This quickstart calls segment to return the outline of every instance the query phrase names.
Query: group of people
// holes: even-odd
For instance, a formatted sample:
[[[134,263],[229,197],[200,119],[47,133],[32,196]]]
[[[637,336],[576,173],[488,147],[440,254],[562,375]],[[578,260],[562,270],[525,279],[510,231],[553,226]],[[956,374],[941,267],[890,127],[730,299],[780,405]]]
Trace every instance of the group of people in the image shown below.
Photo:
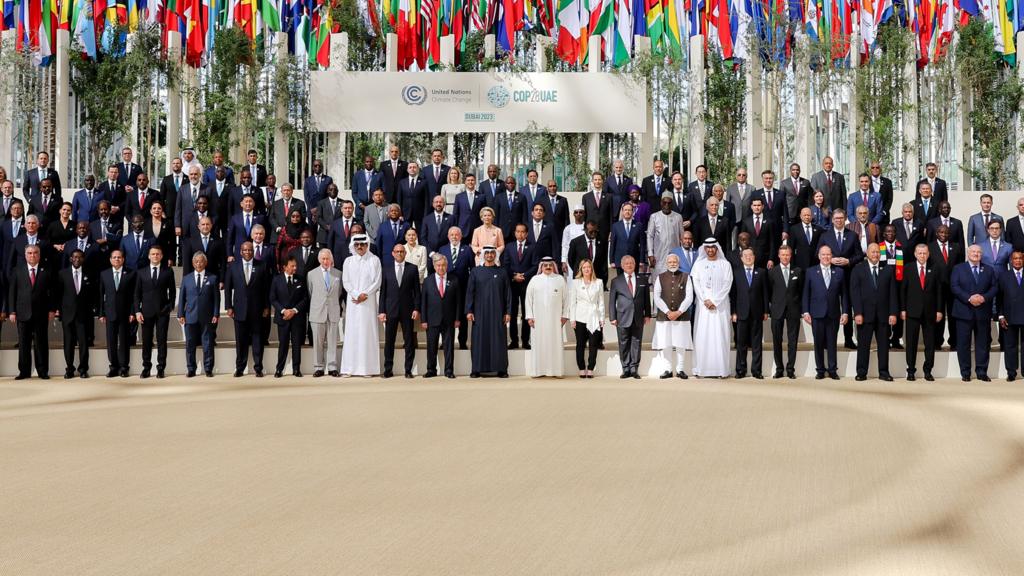
[[[914,199],[893,215],[893,186],[875,161],[850,193],[829,157],[808,181],[795,163],[781,182],[767,169],[756,187],[741,168],[731,184],[713,183],[703,165],[692,182],[655,160],[652,173],[635,183],[618,159],[607,174],[595,172],[581,201],[571,205],[552,179],[542,185],[534,169],[521,182],[491,164],[481,178],[445,164],[442,150],[432,150],[429,163],[407,162],[393,145],[382,162],[369,155],[351,177],[351,200],[345,197],[317,159],[298,199],[290,183],[278,184],[251,149],[236,174],[218,151],[205,168],[187,148],[155,189],[127,147],[100,182],[87,175],[82,188],[66,195],[45,151],[23,178],[21,199],[0,167],[2,314],[19,327],[19,379],[31,375],[33,350],[38,376],[47,377],[47,330],[57,317],[63,327],[66,378],[86,376],[95,317],[105,326],[110,376],[128,376],[129,351],[141,332],[144,379],[152,375],[154,344],[157,350],[156,377],[165,376],[168,332],[172,312],[184,330],[188,376],[198,373],[197,348],[203,349],[202,373],[212,375],[221,308],[235,325],[236,377],[250,368],[260,378],[271,325],[277,325],[279,345],[274,375],[282,377],[290,352],[292,373],[299,377],[303,344],[312,346],[314,376],[393,375],[398,332],[402,332],[405,377],[412,377],[419,330],[427,339],[426,377],[439,375],[437,353],[443,352],[443,375],[454,378],[454,349],[472,347],[471,376],[508,376],[508,349],[526,348],[530,376],[561,376],[564,333],[574,331],[579,377],[593,378],[607,323],[616,329],[623,378],[638,377],[644,326],[654,320],[652,345],[668,368],[660,376],[686,378],[685,351],[695,349],[693,372],[700,377],[762,377],[763,322],[770,318],[776,377],[793,376],[801,320],[813,326],[817,376],[837,378],[836,354],[839,326],[844,326],[845,347],[857,350],[857,379],[866,379],[872,338],[877,341],[879,377],[889,380],[888,353],[906,338],[907,376],[914,379],[919,337],[925,342],[924,378],[931,378],[934,352],[948,329],[966,378],[970,377],[972,338],[976,377],[987,380],[989,323],[998,318],[1010,377],[1015,377],[1024,303],[1016,300],[1024,256],[1024,200],[1005,231],[986,194],[967,227],[950,215],[947,186],[931,163]],[[180,287],[170,268],[182,265]],[[378,341],[384,327],[383,363]]]

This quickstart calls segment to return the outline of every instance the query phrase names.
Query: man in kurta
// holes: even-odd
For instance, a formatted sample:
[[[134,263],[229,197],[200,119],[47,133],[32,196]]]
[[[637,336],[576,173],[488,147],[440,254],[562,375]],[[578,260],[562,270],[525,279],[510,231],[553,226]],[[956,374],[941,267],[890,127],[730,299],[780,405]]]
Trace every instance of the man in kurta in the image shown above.
[[[667,269],[667,258],[670,252],[680,246],[683,230],[683,221],[681,215],[673,209],[673,197],[671,193],[661,195],[661,211],[650,216],[647,232],[647,247],[648,261],[653,275],[659,275]]]
[[[532,348],[527,355],[527,372],[530,377],[550,376],[559,378],[563,376],[563,325],[567,322],[569,314],[569,301],[564,278],[556,272],[556,261],[550,257],[544,257],[539,265],[540,272],[531,279],[526,291],[526,317],[532,329]]]
[[[678,378],[688,379],[685,369],[685,350],[694,348],[691,336],[690,306],[693,301],[693,288],[688,275],[680,269],[680,260],[676,254],[669,254],[666,260],[666,271],[656,276],[654,282],[654,303],[657,311],[655,328],[652,341],[652,350],[659,350],[659,357],[668,368],[659,378],[665,379],[673,377],[673,368],[672,355],[675,354],[675,374]]]
[[[697,260],[692,268],[690,278],[696,303],[696,315],[693,338],[699,345],[695,346],[694,363],[694,373],[700,377],[726,377],[730,374],[731,322],[729,296],[733,279],[732,266],[721,254],[720,246],[714,238],[707,238],[704,243],[704,252]]]
[[[509,279],[505,270],[497,265],[497,249],[493,246],[485,246],[482,250],[483,264],[472,269],[468,282],[465,300],[465,309],[467,320],[473,324],[471,353],[472,363],[470,378],[478,378],[485,373],[495,373],[502,378],[508,378],[508,358],[506,330],[511,318],[511,292]]]
[[[351,254],[345,261],[342,278],[342,283],[347,295],[344,332],[346,336],[343,346],[340,371],[342,376],[368,376],[380,374],[378,319],[378,294],[381,283],[382,273],[380,259],[369,251],[369,238],[365,233],[352,236]]]

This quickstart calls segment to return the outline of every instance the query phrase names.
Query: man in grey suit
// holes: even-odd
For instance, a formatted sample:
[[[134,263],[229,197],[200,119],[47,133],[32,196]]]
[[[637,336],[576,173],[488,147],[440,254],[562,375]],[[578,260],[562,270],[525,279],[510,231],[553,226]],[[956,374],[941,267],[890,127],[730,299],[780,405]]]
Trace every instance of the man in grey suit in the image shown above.
[[[980,201],[981,212],[974,214],[969,218],[966,242],[966,246],[982,243],[990,238],[987,231],[988,225],[993,221],[997,221],[1005,225],[1003,218],[992,211],[993,197],[989,194],[981,194]]]
[[[827,156],[823,159],[822,165],[823,169],[812,176],[811,183],[813,190],[821,190],[824,194],[826,205],[833,210],[846,207],[847,199],[847,191],[844,177],[840,173],[833,171],[834,162],[831,157]]]
[[[373,192],[372,199],[372,203],[365,208],[363,215],[363,219],[365,228],[365,232],[370,238],[371,242],[371,246],[375,244],[378,231],[382,222],[387,219],[388,207],[385,203],[385,194],[383,190],[379,189]]]
[[[309,321],[313,331],[314,377],[323,377],[326,364],[329,376],[339,376],[338,349],[338,332],[341,315],[342,283],[342,272],[334,268],[333,255],[329,249],[324,248],[319,251],[318,258],[320,266],[308,272],[306,280],[310,296],[309,305]]]
[[[622,369],[621,378],[640,378],[638,371],[644,326],[650,321],[650,302],[647,280],[641,280],[635,272],[636,264],[632,256],[623,256],[620,264],[622,272],[612,281],[609,291],[609,304],[608,308],[611,324],[616,327],[619,345],[619,352]]]
[[[733,204],[737,211],[735,223],[741,221],[750,213],[749,206],[749,200],[755,188],[752,184],[747,181],[748,175],[746,168],[741,167],[736,170],[736,181],[731,184],[727,187],[726,199]]]
[[[792,163],[789,168],[790,172],[790,176],[782,180],[779,187],[785,196],[787,209],[789,220],[787,224],[787,228],[796,224],[799,220],[799,214],[802,209],[810,204],[812,193],[811,183],[806,179],[801,177],[801,166],[797,163]]]

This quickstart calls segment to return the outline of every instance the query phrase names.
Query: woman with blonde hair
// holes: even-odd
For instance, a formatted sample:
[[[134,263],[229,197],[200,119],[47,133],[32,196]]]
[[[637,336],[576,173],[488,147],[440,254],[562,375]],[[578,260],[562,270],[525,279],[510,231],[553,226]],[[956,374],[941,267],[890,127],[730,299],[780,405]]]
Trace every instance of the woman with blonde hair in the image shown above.
[[[595,273],[593,263],[590,259],[582,259],[578,266],[578,273],[569,286],[569,318],[576,337],[576,358],[580,378],[593,378],[593,371],[596,366],[599,346],[603,339],[603,324],[605,316],[605,299],[603,285]],[[589,355],[585,354],[589,345]]]
[[[493,246],[497,249],[499,262],[504,248],[504,242],[502,230],[498,226],[494,225],[495,214],[493,209],[489,207],[485,207],[480,210],[480,216],[483,223],[474,230],[471,243],[471,247],[477,259],[477,265],[482,265],[482,249],[486,246]]]
[[[453,166],[448,170],[447,182],[441,188],[441,194],[445,200],[446,206],[454,205],[456,196],[465,190],[465,186],[462,182],[462,174],[458,167]]]

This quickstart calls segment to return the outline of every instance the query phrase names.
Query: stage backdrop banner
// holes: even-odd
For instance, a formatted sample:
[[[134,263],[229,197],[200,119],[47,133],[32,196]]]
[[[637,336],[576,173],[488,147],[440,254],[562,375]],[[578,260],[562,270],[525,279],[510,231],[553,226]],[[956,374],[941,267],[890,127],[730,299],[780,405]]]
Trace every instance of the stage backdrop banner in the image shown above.
[[[311,72],[311,113],[317,130],[327,132],[511,132],[534,131],[569,132],[645,132],[646,89],[624,74],[600,73],[532,73],[512,74],[452,72],[410,73],[325,70]]]

